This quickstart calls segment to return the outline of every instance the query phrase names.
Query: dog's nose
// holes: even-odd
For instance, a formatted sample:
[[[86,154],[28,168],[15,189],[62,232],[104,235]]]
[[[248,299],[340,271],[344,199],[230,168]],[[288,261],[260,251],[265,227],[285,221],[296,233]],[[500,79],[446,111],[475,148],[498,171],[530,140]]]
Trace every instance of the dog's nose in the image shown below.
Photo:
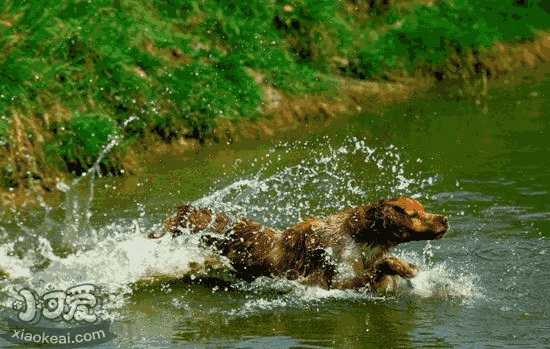
[[[441,237],[448,229],[449,228],[448,219],[446,216],[439,215],[436,220],[433,221],[433,227],[435,232]]]

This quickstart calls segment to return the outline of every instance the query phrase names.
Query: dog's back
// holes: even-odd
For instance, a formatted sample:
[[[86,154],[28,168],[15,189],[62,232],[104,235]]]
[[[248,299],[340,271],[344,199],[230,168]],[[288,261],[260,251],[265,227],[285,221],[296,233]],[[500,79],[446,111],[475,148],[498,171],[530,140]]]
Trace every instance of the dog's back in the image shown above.
[[[263,226],[255,221],[248,219],[241,219],[233,220],[228,216],[222,213],[215,213],[207,208],[196,208],[190,205],[179,206],[176,214],[166,220],[164,226],[164,232],[151,234],[150,238],[158,238],[168,232],[174,236],[178,236],[185,232],[203,234],[203,239],[207,244],[216,248],[220,253],[228,258],[240,278],[247,279],[252,279],[263,275],[267,276],[280,275],[293,279],[313,275],[316,280],[311,282],[329,286],[330,280],[334,273],[332,266],[327,263],[325,248],[329,245],[333,245],[334,236],[325,238],[315,228],[320,220],[312,220],[301,223],[283,231]]]

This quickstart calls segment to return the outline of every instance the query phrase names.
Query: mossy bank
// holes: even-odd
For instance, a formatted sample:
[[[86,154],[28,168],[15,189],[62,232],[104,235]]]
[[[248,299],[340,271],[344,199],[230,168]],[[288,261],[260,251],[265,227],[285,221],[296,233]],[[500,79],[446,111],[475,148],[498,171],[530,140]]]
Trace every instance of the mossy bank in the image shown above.
[[[429,81],[460,79],[466,81],[491,78],[503,72],[547,59],[550,46],[545,32],[550,28],[550,10],[546,1],[512,0],[397,1],[309,0],[240,2],[181,0],[148,2],[133,0],[101,1],[7,1],[0,2],[0,165],[0,191],[51,190],[59,178],[81,174],[92,166],[106,144],[116,138],[119,145],[98,164],[104,174],[121,174],[136,166],[133,154],[145,148],[162,148],[166,144],[209,141],[231,136],[242,125],[280,115],[279,121],[270,124],[277,129],[293,119],[318,114],[330,115],[361,107],[367,96],[391,100],[406,98],[410,92]]]

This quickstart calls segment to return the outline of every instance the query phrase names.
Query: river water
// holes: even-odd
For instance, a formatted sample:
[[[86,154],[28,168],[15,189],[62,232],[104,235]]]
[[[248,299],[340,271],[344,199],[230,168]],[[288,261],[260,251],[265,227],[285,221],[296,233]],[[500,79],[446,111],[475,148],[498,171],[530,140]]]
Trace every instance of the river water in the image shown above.
[[[550,339],[550,76],[545,66],[533,74],[496,82],[486,98],[460,97],[456,86],[443,89],[385,109],[382,113],[356,115],[334,121],[327,127],[315,127],[285,134],[271,142],[246,141],[230,146],[223,144],[207,147],[192,155],[163,157],[139,174],[125,178],[95,178],[93,199],[87,177],[77,183],[58,186],[67,193],[45,201],[40,209],[3,212],[0,227],[0,265],[11,277],[0,281],[2,312],[8,316],[16,288],[26,286],[41,292],[49,288],[62,289],[81,283],[92,283],[101,288],[102,306],[98,314],[113,321],[114,341],[97,347],[148,348],[226,347],[231,348],[357,348],[390,346],[407,347],[549,347]],[[190,236],[151,242],[145,238],[178,203],[190,202],[253,218],[280,228],[309,216],[325,215],[349,206],[396,195],[416,196],[430,211],[448,214],[451,228],[443,240],[402,244],[394,253],[421,266],[422,270],[412,281],[412,288],[384,297],[353,291],[323,290],[280,279],[263,278],[249,284],[232,279],[223,269],[218,272],[227,282],[195,282],[203,277],[202,262],[213,255]],[[0,347],[9,345],[0,338]]]

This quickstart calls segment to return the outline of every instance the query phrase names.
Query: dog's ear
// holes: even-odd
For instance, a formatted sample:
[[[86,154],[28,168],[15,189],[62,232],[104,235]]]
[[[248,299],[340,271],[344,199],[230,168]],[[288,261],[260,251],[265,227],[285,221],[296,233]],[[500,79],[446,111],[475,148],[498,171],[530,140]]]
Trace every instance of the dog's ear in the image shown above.
[[[375,243],[378,241],[377,234],[377,227],[384,223],[380,220],[383,219],[380,213],[381,209],[380,203],[375,203],[357,207],[351,210],[348,218],[346,222],[346,230],[356,241],[370,243]]]

